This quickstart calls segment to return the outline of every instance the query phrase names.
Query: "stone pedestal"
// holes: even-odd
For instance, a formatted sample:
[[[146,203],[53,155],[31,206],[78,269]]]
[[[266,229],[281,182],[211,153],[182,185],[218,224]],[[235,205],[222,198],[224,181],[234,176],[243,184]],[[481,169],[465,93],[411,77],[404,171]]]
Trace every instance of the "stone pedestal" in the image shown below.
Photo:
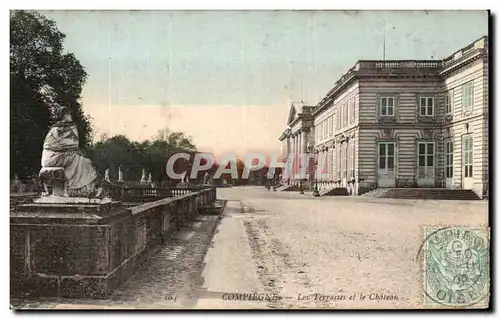
[[[86,199],[88,203],[37,203],[18,205],[10,216],[10,261],[11,295],[35,297],[40,296],[79,298],[93,298],[98,299],[107,298],[109,293],[115,289],[122,280],[117,271],[122,261],[116,262],[117,254],[113,249],[115,246],[112,239],[116,236],[115,224],[131,215],[131,211],[123,207],[120,202],[93,203]]]
[[[43,167],[39,173],[39,177],[44,186],[44,191],[48,191],[47,190],[49,186],[52,190],[52,194],[58,197],[67,196],[67,191],[65,185],[66,181],[64,173],[64,167]]]
[[[106,299],[121,284],[131,277],[148,256],[147,251],[187,224],[201,211],[203,206],[214,202],[216,198],[216,188],[210,188],[188,193],[172,198],[165,198],[127,208],[121,202],[83,198],[66,198],[64,203],[54,203],[55,197],[50,196],[39,199],[36,203],[15,205],[10,214],[10,224],[11,296],[23,297],[59,297],[89,299]]]

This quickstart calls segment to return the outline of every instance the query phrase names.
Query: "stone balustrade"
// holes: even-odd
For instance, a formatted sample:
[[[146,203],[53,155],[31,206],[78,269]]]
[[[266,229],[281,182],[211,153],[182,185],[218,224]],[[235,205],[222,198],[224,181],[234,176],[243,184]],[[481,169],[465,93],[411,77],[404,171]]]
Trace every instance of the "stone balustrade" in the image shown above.
[[[206,186],[193,186],[191,187],[158,188],[142,187],[115,187],[111,189],[110,194],[113,199],[118,200],[125,202],[145,202],[154,201],[160,198],[170,197],[174,197],[187,194],[204,189],[210,188]]]
[[[19,204],[10,215],[10,260],[11,296],[35,296],[104,299],[122,283],[128,279],[146,258],[146,251],[160,242],[185,225],[204,209],[202,208],[216,201],[216,187],[192,191],[176,197],[165,198],[132,207],[127,207],[116,201],[104,204]]]
[[[374,69],[380,70],[381,69],[404,69],[405,71],[409,69],[438,69],[443,67],[443,62],[439,60],[399,60],[393,61],[387,60],[385,61],[359,61],[356,67],[356,71],[360,71]]]

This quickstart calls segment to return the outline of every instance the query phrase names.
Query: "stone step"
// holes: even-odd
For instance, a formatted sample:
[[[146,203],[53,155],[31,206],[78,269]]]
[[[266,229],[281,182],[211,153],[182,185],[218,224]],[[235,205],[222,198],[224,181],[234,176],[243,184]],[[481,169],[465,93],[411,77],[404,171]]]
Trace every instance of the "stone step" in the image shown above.
[[[350,195],[347,189],[347,188],[342,187],[338,187],[338,188],[331,189],[323,192],[321,195],[322,196],[348,196]]]
[[[473,191],[469,190],[446,189],[440,188],[389,188],[385,189],[376,189],[363,195],[368,197],[385,198],[408,199],[423,199],[446,200],[479,200],[480,198]]]

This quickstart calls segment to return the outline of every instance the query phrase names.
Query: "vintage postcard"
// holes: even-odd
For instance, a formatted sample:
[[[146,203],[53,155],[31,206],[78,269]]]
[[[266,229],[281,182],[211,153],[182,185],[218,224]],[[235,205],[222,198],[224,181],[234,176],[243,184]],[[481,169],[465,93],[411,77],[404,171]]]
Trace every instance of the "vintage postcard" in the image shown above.
[[[489,82],[491,65],[488,11],[352,11],[318,10],[203,11],[173,10],[126,11],[10,10],[10,303],[12,309],[375,309],[489,309],[491,282],[489,198]]]

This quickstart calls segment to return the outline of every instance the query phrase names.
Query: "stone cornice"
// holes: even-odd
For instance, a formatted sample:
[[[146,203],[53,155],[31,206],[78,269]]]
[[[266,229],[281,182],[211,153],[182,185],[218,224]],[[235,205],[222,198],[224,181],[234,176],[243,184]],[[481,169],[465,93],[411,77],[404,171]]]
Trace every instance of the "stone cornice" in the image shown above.
[[[290,137],[291,133],[291,129],[289,128],[288,128],[284,131],[283,131],[279,138],[280,141],[286,140],[285,139]]]
[[[473,63],[476,61],[480,60],[487,56],[486,51],[485,49],[477,49],[469,54],[464,56],[457,61],[455,62],[451,65],[447,67],[442,71],[441,71],[440,75],[444,77],[448,76]]]

